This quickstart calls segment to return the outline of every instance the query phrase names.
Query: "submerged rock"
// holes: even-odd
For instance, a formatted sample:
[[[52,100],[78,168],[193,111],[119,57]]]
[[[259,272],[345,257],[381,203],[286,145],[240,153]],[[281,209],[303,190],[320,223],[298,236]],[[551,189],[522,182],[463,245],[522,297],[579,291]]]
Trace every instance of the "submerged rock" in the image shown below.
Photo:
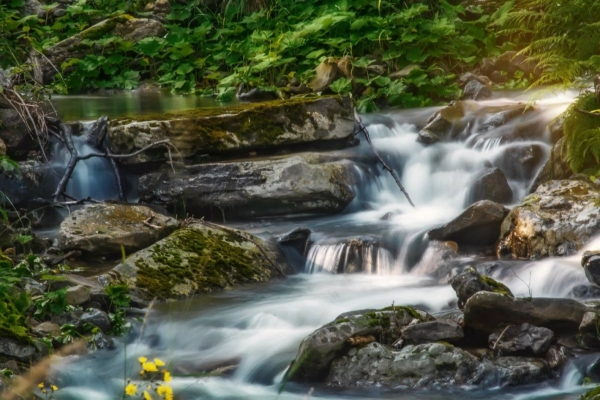
[[[545,147],[540,144],[531,144],[513,143],[505,147],[507,149],[498,154],[496,158],[492,160],[494,166],[500,168],[507,178],[515,180],[528,181],[533,178],[547,157],[548,153]]]
[[[558,298],[531,298],[517,299],[496,293],[486,292],[478,292],[467,301],[464,308],[464,317],[465,325],[477,329],[489,332],[493,332],[508,325],[519,325],[525,323],[547,328],[558,334],[577,332],[587,308],[584,304],[572,299]]]
[[[340,315],[336,320],[318,329],[303,340],[300,346],[296,357],[289,369],[286,378],[296,381],[315,381],[324,380],[329,372],[331,364],[334,360],[344,354],[348,347],[347,341],[351,338],[359,336],[363,337],[376,334],[380,343],[391,344],[401,336],[401,328],[406,326],[414,320],[426,321],[433,318],[426,313],[409,307],[391,307],[381,310],[357,311]]]
[[[497,255],[502,256],[511,255],[515,258],[524,259],[537,259],[549,256],[564,256],[573,254],[584,246],[590,238],[600,230],[600,222],[598,204],[600,193],[598,187],[588,181],[582,180],[549,181],[539,186],[535,193],[524,198],[522,204],[512,209],[503,223],[501,229],[500,241],[497,248]]]
[[[455,101],[433,114],[427,122],[426,126],[419,132],[418,141],[425,144],[432,144],[452,136],[457,131],[463,128],[463,124],[460,123],[467,112],[469,108],[468,103],[461,101]]]
[[[137,205],[104,203],[88,205],[74,212],[61,223],[57,241],[60,249],[64,251],[73,250],[80,250],[97,255],[112,255],[121,254],[121,246],[129,253],[144,248],[165,237],[179,227],[179,222],[173,218],[154,213],[151,209],[145,206]]]
[[[348,161],[319,163],[320,157],[316,152],[283,158],[260,161],[208,164],[202,164],[188,168],[187,171],[174,173],[169,170],[145,175],[139,179],[139,191],[142,201],[161,205],[175,212],[184,211],[199,218],[205,215],[208,219],[235,218],[271,217],[285,215],[334,213],[342,211],[355,196],[352,185],[354,178]]]
[[[503,172],[498,168],[493,168],[486,171],[475,180],[469,192],[468,199],[468,203],[471,204],[483,200],[488,200],[499,203],[510,203],[513,197],[513,192]]]
[[[462,245],[493,245],[497,241],[502,223],[509,211],[500,204],[487,200],[482,200],[471,205],[457,217],[442,227],[436,228],[429,231],[428,235],[431,240],[450,240]]]
[[[111,151],[116,154],[125,154],[133,152],[160,140],[168,139],[178,150],[178,154],[184,157],[207,154],[221,154],[225,152],[238,152],[259,149],[271,149],[284,146],[306,144],[327,144],[338,143],[338,147],[346,147],[354,131],[350,98],[323,98],[299,99],[247,104],[225,108],[194,110],[179,113],[140,117],[136,120],[124,118],[111,121],[108,135],[110,140]],[[163,149],[159,148],[122,161],[129,164],[168,160],[168,153]]]
[[[506,353],[530,353],[537,356],[541,356],[545,354],[549,348],[554,338],[554,333],[549,329],[542,327],[533,326],[527,323],[523,323],[522,325],[510,326],[506,328],[497,330],[489,336],[489,342],[490,348],[500,350]]]
[[[600,286],[600,251],[596,250],[596,251],[585,251],[581,260],[581,264],[584,268],[587,279],[592,283],[596,285]]]
[[[444,343],[432,343],[406,346],[401,351],[395,351],[379,343],[372,343],[359,349],[351,349],[347,355],[333,362],[327,383],[332,386],[340,387],[381,386],[390,388],[403,387],[410,388],[472,386],[480,388],[499,386],[509,386],[542,382],[549,378],[549,369],[544,359],[534,358],[503,357],[493,360],[481,360],[462,349]]]
[[[515,297],[507,286],[491,278],[479,274],[476,270],[469,266],[464,272],[454,277],[450,280],[450,284],[457,294],[458,300],[458,306],[462,309],[470,298],[477,293],[482,292],[488,292],[495,293],[513,298]]]
[[[279,255],[258,238],[244,232],[233,229],[224,229],[216,225],[194,224],[178,230],[166,238],[143,250],[132,255],[108,273],[109,280],[124,283],[143,299],[176,299],[250,283],[264,282],[288,272],[287,267],[280,263]]]

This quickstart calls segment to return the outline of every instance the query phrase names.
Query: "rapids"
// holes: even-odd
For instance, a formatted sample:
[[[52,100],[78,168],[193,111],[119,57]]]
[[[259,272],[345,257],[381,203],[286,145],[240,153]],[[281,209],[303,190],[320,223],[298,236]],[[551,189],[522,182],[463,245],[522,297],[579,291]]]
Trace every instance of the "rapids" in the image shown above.
[[[363,117],[375,146],[385,160],[397,172],[417,207],[412,208],[389,175],[374,163],[371,150],[363,139],[360,146],[331,154],[354,160],[357,177],[355,199],[343,214],[319,218],[286,218],[231,224],[265,238],[281,234],[299,226],[312,229],[312,243],[306,262],[297,264],[298,274],[287,279],[188,300],[157,305],[151,308],[146,324],[136,323],[132,332],[118,341],[117,349],[63,360],[54,367],[60,389],[56,394],[58,399],[112,400],[122,397],[124,375],[135,377],[139,369],[138,356],[158,357],[172,364],[175,377],[172,385],[179,399],[277,399],[286,400],[399,399],[432,400],[459,396],[469,399],[576,399],[581,389],[581,380],[596,357],[584,356],[572,360],[557,382],[528,387],[454,393],[430,391],[386,391],[379,389],[335,391],[325,387],[312,387],[289,383],[282,385],[282,376],[295,355],[301,341],[309,333],[347,311],[396,305],[412,305],[434,313],[455,307],[456,295],[446,281],[451,267],[442,266],[438,252],[428,245],[426,231],[457,216],[467,205],[469,184],[485,168],[496,165],[508,175],[515,205],[527,194],[535,175],[524,171],[523,166],[504,162],[506,154],[519,146],[534,145],[543,150],[545,160],[550,150],[550,138],[545,126],[566,108],[573,96],[568,95],[537,101],[535,110],[494,129],[485,124],[487,115],[477,115],[456,141],[439,143],[426,147],[416,141],[419,129],[436,108],[394,111]],[[482,256],[463,257],[458,262],[472,265],[505,284],[518,296],[569,296],[574,287],[587,282],[579,262],[582,253],[572,257],[531,262],[498,262]],[[362,242],[362,274],[334,273],[345,270],[350,238]],[[201,372],[227,366],[237,366],[232,373],[217,377],[207,377]],[[494,105],[510,103],[515,99],[495,99],[479,104]],[[83,171],[74,176],[83,185],[91,176]],[[599,239],[586,248],[600,248]],[[512,135],[517,130],[525,135]]]

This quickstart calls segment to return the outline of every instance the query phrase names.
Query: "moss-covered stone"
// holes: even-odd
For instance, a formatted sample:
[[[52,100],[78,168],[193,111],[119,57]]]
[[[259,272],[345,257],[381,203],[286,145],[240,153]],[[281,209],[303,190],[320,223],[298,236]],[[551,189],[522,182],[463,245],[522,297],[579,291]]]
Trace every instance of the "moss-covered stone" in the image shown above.
[[[600,400],[600,387],[596,387],[592,389],[583,394],[580,398],[580,400]]]
[[[220,289],[226,289],[237,285],[266,281],[277,275],[273,263],[277,262],[278,256],[268,249],[259,239],[239,231],[222,229],[202,224],[197,224],[179,230],[154,245],[131,256],[111,272],[112,278],[122,281],[136,290],[142,298],[172,299],[190,296],[199,293],[205,293]],[[264,252],[260,250],[259,245],[263,248]]]
[[[196,109],[177,113],[141,116],[134,119],[128,117],[111,121],[109,132],[111,150],[116,154],[123,154],[132,152],[159,140],[169,139],[183,157],[190,157],[197,154],[213,154],[244,149],[271,148],[283,145],[345,139],[352,135],[354,126],[351,114],[351,101],[347,98],[325,97],[323,98],[304,98],[245,104],[230,107],[210,109]],[[166,152],[162,149],[143,153],[124,162],[132,163],[166,160]]]

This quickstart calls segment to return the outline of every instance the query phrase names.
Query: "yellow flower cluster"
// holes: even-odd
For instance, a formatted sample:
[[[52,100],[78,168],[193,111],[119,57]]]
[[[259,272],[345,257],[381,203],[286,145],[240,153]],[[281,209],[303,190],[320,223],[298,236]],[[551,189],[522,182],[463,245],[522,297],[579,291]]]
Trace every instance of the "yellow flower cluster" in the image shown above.
[[[158,369],[167,365],[161,360],[157,358],[150,362],[146,357],[140,357],[138,360],[141,366],[140,376],[146,379],[150,380],[150,384],[141,392],[141,395],[144,400],[154,400],[150,393],[154,390],[160,399],[173,400],[173,390],[167,383],[171,381],[172,379],[170,372],[165,369]],[[125,395],[128,397],[136,396],[138,392],[138,384],[131,383],[129,379],[125,388]],[[158,379],[161,373],[162,373],[162,379]]]
[[[40,382],[37,386],[45,396],[45,400],[50,400],[54,399],[54,397],[53,393],[59,389],[56,385],[50,385],[46,386],[44,382]]]

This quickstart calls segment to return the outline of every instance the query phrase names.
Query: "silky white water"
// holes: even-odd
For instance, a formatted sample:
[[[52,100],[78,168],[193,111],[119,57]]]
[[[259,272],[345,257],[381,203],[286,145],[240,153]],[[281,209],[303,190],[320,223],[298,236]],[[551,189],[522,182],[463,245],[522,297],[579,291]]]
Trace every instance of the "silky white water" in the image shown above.
[[[310,227],[312,244],[302,273],[282,280],[189,300],[158,305],[151,310],[141,338],[139,324],[114,350],[63,360],[56,368],[59,387],[57,399],[118,399],[122,395],[124,374],[135,377],[139,369],[138,356],[158,357],[172,364],[175,391],[181,399],[283,399],[287,400],[316,399],[435,399],[461,397],[477,399],[576,399],[585,370],[594,359],[569,364],[559,381],[528,388],[488,390],[484,392],[386,391],[379,388],[340,391],[287,383],[280,394],[281,379],[304,337],[344,312],[395,305],[412,305],[434,313],[455,308],[456,296],[446,279],[456,265],[471,265],[506,284],[516,296],[570,296],[574,287],[587,282],[579,262],[582,253],[572,257],[531,262],[499,262],[479,256],[463,257],[454,265],[444,263],[438,250],[428,245],[427,230],[447,222],[465,209],[470,184],[482,171],[494,166],[504,170],[514,194],[512,203],[516,204],[529,190],[535,174],[503,162],[515,146],[537,146],[545,155],[534,171],[540,168],[550,149],[550,139],[545,127],[571,100],[553,98],[537,103],[537,108],[498,128],[489,128],[485,114],[474,118],[457,140],[425,146],[416,141],[419,127],[436,109],[408,110],[365,118],[374,145],[385,160],[398,174],[417,207],[410,206],[392,178],[372,160],[370,147],[363,142],[360,146],[344,153],[355,161],[357,197],[343,214],[324,218],[258,221],[237,225],[266,239],[299,226]],[[362,274],[343,274],[350,259],[350,243],[352,239],[365,245],[352,248],[362,261]],[[202,372],[235,365],[232,374],[221,377],[202,376]],[[529,127],[525,135],[513,134],[522,126]],[[600,239],[586,247],[591,249],[600,247]],[[503,99],[488,104],[507,103]]]

